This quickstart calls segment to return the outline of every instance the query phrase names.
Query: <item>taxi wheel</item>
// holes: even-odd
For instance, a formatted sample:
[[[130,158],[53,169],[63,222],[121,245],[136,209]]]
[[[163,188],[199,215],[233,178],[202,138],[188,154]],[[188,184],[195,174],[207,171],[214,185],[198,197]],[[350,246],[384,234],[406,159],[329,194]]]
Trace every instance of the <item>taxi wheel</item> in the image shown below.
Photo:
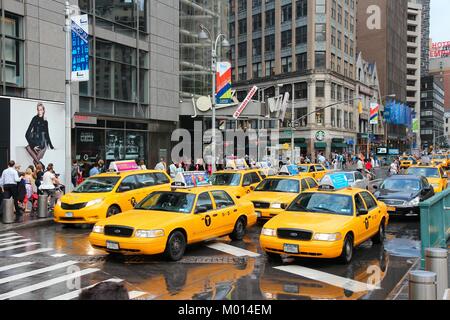
[[[121,213],[121,211],[119,207],[115,205],[113,205],[109,207],[107,211],[106,216],[107,218],[117,214]]]
[[[242,217],[238,219],[236,223],[233,232],[228,236],[234,241],[240,241],[244,238],[246,229],[246,226],[244,218],[243,219]]]
[[[345,239],[341,255],[339,258],[339,259],[342,263],[346,264],[350,263],[353,257],[353,252],[354,248],[353,243],[353,238],[351,235],[347,235]]]
[[[176,261],[180,260],[183,256],[186,248],[186,241],[185,237],[183,233],[179,231],[174,231],[170,236],[167,242],[166,246],[165,253],[164,253],[167,258],[172,261]]]
[[[384,242],[385,238],[385,228],[384,219],[380,224],[377,234],[372,238],[372,242],[375,244],[381,244]]]

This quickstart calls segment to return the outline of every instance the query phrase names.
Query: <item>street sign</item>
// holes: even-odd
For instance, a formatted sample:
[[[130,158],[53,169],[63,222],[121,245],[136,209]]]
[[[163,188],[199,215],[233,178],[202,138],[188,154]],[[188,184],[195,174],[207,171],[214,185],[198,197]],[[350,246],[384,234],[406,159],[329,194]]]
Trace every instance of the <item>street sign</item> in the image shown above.
[[[89,52],[88,29],[88,14],[78,15],[71,17],[71,25],[72,47],[72,64],[71,81],[78,82],[89,81]]]
[[[234,120],[235,119],[238,119],[241,114],[244,110],[250,101],[257,91],[259,89],[255,86],[254,85],[252,89],[251,89],[246,97],[242,103],[237,109],[233,115]]]

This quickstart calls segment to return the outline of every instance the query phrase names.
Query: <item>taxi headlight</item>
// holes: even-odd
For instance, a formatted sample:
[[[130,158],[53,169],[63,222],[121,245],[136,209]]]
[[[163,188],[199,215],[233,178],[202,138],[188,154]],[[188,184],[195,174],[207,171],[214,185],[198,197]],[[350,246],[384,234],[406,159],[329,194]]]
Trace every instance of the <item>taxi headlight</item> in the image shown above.
[[[267,236],[276,237],[276,230],[274,229],[267,228],[263,228],[261,232],[262,235]]]
[[[313,237],[313,240],[320,241],[325,241],[332,242],[337,241],[342,239],[342,237],[341,233],[334,233],[330,234],[326,233],[315,233]]]
[[[95,225],[92,231],[94,233],[103,234],[104,232],[104,226]]]
[[[418,206],[420,202],[420,197],[416,197],[416,198],[408,202],[407,205],[412,206]]]
[[[164,230],[159,229],[157,230],[137,230],[135,234],[135,237],[140,238],[151,238],[164,237],[165,235]]]
[[[282,208],[282,204],[280,203],[273,203],[269,206],[273,209],[280,209]]]
[[[99,198],[99,199],[92,200],[88,202],[87,201],[86,207],[93,206],[101,203],[101,201],[102,203],[104,199],[103,198]]]

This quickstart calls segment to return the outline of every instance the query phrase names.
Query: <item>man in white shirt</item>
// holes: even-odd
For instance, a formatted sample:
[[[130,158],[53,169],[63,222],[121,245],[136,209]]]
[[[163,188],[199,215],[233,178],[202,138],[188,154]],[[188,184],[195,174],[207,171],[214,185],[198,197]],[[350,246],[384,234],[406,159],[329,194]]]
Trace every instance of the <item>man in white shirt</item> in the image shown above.
[[[177,166],[172,162],[170,166],[169,165],[169,170],[170,176],[172,179],[175,178],[177,171]]]
[[[55,193],[56,185],[60,184],[58,179],[56,177],[53,170],[53,164],[49,164],[46,171],[43,176],[41,185],[40,186],[40,190],[42,190],[50,199],[50,210],[53,210],[55,199]]]
[[[166,165],[163,158],[161,158],[159,163],[157,163],[156,167],[155,165],[155,170],[165,171],[167,170]]]
[[[22,212],[18,203],[18,183],[20,180],[17,170],[15,170],[15,163],[12,159],[8,164],[8,168],[3,171],[0,180],[0,186],[3,192],[3,198],[6,199],[13,198],[15,208],[16,216],[16,223],[22,215]]]
[[[361,174],[364,170],[364,161],[360,158],[358,158],[357,165],[357,171],[361,172]]]

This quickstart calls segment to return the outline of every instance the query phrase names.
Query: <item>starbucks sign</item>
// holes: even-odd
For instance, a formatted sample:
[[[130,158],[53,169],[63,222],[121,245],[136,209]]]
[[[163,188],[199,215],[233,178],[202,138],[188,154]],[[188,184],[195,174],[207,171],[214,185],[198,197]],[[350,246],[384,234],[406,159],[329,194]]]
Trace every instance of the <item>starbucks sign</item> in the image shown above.
[[[324,141],[325,137],[325,132],[323,131],[318,131],[315,136],[317,141]]]

